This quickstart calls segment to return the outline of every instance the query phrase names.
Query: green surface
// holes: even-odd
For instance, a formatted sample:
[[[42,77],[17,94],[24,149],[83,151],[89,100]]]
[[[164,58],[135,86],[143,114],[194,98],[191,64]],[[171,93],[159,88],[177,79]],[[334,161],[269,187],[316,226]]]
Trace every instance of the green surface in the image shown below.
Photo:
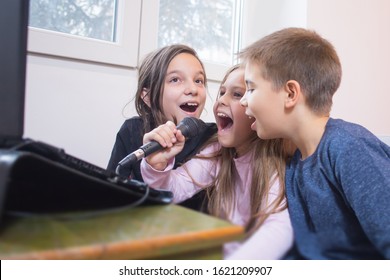
[[[6,258],[13,255],[50,250],[54,250],[99,246],[103,244],[112,244],[132,241],[165,238],[169,236],[182,236],[194,232],[199,232],[225,228],[231,226],[228,222],[175,205],[154,206],[140,207],[109,214],[102,214],[95,217],[80,219],[68,219],[64,220],[53,218],[36,217],[22,218],[5,218],[0,229],[0,258]],[[179,254],[183,252],[215,247],[216,241],[205,240],[205,242],[195,242],[198,244],[188,244],[187,248],[181,245],[182,248],[169,247],[155,254],[164,255],[175,253]],[[116,257],[125,257],[119,255]]]

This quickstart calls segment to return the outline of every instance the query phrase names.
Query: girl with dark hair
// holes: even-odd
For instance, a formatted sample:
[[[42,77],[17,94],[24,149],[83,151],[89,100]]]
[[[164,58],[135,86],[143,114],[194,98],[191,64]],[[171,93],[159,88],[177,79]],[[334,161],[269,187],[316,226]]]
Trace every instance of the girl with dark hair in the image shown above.
[[[199,118],[205,106],[207,91],[207,79],[204,67],[195,50],[185,45],[176,44],[161,48],[147,55],[140,65],[138,73],[138,84],[135,99],[135,104],[138,115],[125,121],[117,134],[107,169],[114,172],[122,159],[139,148],[143,144],[142,139],[144,134],[169,120],[176,125],[187,116]],[[215,123],[207,123],[197,136],[188,140],[184,149],[176,157],[176,166],[184,162],[197,153],[204,142],[208,140],[217,131]],[[124,166],[119,169],[120,175],[141,181],[143,180],[140,170],[140,161],[128,166]],[[186,206],[197,209],[199,204],[192,199]]]

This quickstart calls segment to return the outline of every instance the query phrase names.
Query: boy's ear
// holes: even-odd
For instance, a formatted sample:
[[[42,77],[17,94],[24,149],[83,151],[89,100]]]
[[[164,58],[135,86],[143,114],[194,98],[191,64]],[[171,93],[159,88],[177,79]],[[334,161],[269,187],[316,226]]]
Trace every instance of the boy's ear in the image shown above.
[[[286,82],[285,87],[286,96],[285,101],[285,106],[286,108],[290,108],[294,107],[297,103],[301,94],[300,84],[296,81],[294,80],[290,80]]]
[[[142,92],[141,97],[145,104],[149,107],[151,107],[150,102],[149,89],[145,88],[143,88]]]

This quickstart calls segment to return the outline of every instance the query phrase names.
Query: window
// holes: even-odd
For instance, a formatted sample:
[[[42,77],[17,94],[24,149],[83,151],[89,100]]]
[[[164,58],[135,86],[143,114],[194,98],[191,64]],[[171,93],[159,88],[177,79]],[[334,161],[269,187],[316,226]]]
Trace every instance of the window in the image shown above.
[[[113,0],[97,0],[93,1],[83,0],[77,0],[73,1],[69,0],[56,1],[36,0],[30,0],[30,11],[29,26],[39,28],[95,39],[115,42],[115,31],[116,11],[117,1]]]
[[[203,1],[187,0],[182,1],[160,0],[158,43],[159,47],[179,42],[190,45],[197,51],[204,61],[228,65],[232,65],[234,62],[233,54],[236,50],[235,24],[236,12],[239,8],[238,1],[234,0]]]
[[[159,47],[175,43],[181,43],[186,44],[192,47],[197,51],[205,66],[208,78],[211,80],[220,81],[228,68],[236,62],[234,54],[238,51],[240,42],[240,26],[242,0],[221,0],[211,1],[189,0],[149,0],[143,2],[141,30],[140,55],[141,59],[147,53]]]
[[[55,1],[43,0],[30,0],[29,41],[28,48],[30,52],[52,55],[132,67],[137,66],[138,54],[138,46],[141,0],[59,0]]]
[[[213,1],[193,0],[30,0],[30,21],[28,49],[30,53],[34,53],[64,57],[129,67],[136,67],[146,54],[162,46],[174,43],[183,43],[192,46],[199,54],[206,67],[207,75],[210,80],[220,81],[229,66],[236,63],[235,53],[242,47],[278,28],[289,26],[306,26],[306,14],[307,0],[296,0],[292,1],[278,0],[217,0]],[[252,24],[258,20],[260,24]]]

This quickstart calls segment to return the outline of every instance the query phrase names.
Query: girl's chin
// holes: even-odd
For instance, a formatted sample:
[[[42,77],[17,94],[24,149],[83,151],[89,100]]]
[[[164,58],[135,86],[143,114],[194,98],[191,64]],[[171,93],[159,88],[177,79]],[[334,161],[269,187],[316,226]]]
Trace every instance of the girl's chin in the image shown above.
[[[185,118],[188,117],[200,118],[199,114],[196,112],[184,112],[178,116],[176,116],[176,117],[178,121],[179,122]]]
[[[230,142],[226,141],[218,141],[221,146],[225,148],[235,148]]]
[[[232,147],[231,139],[233,138],[234,140],[234,135],[231,135],[229,132],[225,131],[218,131],[218,142],[224,147]]]

